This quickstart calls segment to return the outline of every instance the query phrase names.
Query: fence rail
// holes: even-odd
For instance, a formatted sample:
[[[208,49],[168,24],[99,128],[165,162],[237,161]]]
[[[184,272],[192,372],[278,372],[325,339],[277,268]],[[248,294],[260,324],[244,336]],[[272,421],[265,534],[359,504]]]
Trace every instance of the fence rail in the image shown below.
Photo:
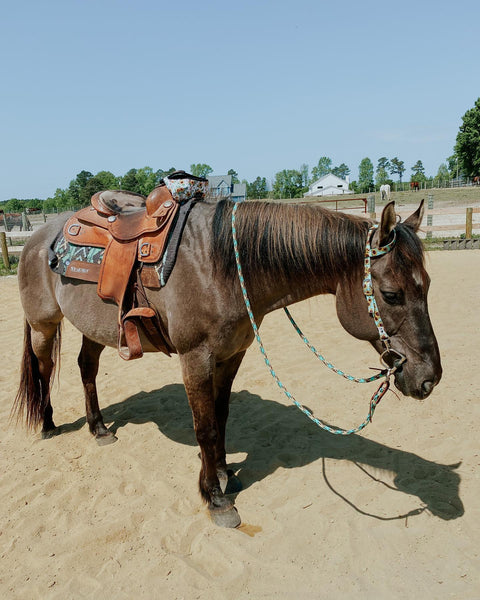
[[[464,240],[452,240],[444,239],[443,248],[448,249],[479,248],[479,241],[472,236],[474,231],[480,230],[480,221],[474,219],[474,215],[480,215],[480,207],[454,208],[456,207],[433,208],[433,200],[430,195],[420,231],[426,234],[427,239],[432,237],[433,232],[438,233],[458,232]],[[23,245],[12,245],[15,241],[28,239],[35,231],[0,231],[0,245],[4,264],[8,270],[10,266],[10,255],[19,256],[23,249]],[[357,198],[353,201],[363,201],[363,206],[350,207],[345,210],[362,209],[366,212],[368,203],[368,212],[375,213],[375,207],[374,198],[370,195],[368,199],[362,198]],[[314,203],[334,202],[336,210],[338,210],[338,202],[347,201],[347,197],[330,200],[318,200]],[[401,211],[398,213],[403,220],[411,214]]]

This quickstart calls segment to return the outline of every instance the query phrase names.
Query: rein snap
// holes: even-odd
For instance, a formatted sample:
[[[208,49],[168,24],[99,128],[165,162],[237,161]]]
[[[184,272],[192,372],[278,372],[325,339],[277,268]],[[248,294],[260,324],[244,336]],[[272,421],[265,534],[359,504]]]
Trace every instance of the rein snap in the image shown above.
[[[371,398],[369,410],[366,418],[358,427],[351,429],[332,428],[313,415],[313,413],[296,400],[279,379],[265,351],[251,307],[247,292],[240,262],[235,223],[238,202],[235,202],[232,209],[232,216],[231,221],[234,252],[239,280],[247,312],[260,350],[264,358],[265,363],[276,383],[286,396],[290,400],[311,420],[322,429],[330,433],[340,435],[350,435],[358,432],[365,428],[372,420],[376,407],[389,388],[390,384],[390,378],[394,373],[406,360],[404,356],[390,347],[389,338],[385,330],[374,295],[371,274],[371,259],[388,253],[393,247],[396,241],[395,230],[393,238],[387,245],[377,248],[371,248],[371,242],[378,225],[373,225],[368,232],[365,252],[363,289],[368,305],[368,309],[374,320],[381,340],[385,348],[380,357],[380,362],[385,368],[375,375],[368,378],[357,378],[347,374],[336,368],[315,349],[301,331],[286,307],[284,311],[297,332],[309,349],[330,369],[347,379],[359,383],[368,383],[381,378],[385,378]],[[393,366],[389,366],[384,358],[389,355],[396,355],[397,359],[393,361]]]

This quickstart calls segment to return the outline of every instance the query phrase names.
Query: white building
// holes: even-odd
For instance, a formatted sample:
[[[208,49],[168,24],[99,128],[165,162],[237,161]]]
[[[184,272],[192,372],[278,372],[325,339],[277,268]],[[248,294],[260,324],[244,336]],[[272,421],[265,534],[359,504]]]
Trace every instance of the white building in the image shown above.
[[[350,194],[354,192],[349,189],[349,179],[344,180],[337,176],[331,173],[329,173],[311,184],[308,191],[304,196],[320,196],[329,195]]]

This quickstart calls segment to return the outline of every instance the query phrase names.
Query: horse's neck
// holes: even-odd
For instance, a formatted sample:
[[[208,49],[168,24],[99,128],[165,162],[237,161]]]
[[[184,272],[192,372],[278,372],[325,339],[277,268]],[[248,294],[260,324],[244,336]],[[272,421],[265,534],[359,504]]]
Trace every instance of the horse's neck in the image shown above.
[[[268,313],[272,311],[321,294],[335,294],[338,282],[330,280],[328,281],[321,277],[306,277],[297,279],[294,283],[288,282],[277,282],[274,284],[266,284],[262,286],[256,286],[252,293],[254,300],[254,305],[259,305],[263,308],[262,312]]]
[[[262,306],[266,313],[318,295],[336,293],[338,285],[347,278],[355,281],[361,269],[356,263],[350,262],[345,258],[349,253],[349,245],[352,240],[346,240],[342,251],[339,244],[335,244],[332,254],[318,251],[318,262],[314,265],[313,272],[306,270],[297,272],[293,277],[287,278],[281,273],[271,272],[264,270],[261,277],[257,277],[253,286],[252,295],[257,306]],[[321,221],[314,226],[328,226]],[[340,268],[332,267],[331,265],[344,266]],[[331,266],[326,266],[323,261]]]

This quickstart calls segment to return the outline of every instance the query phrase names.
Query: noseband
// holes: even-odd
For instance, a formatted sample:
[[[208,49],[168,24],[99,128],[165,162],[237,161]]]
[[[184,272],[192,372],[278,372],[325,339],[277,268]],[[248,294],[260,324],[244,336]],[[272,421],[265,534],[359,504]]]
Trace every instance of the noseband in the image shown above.
[[[395,229],[392,240],[384,246],[376,248],[371,247],[373,237],[379,225],[375,224],[368,231],[364,257],[364,269],[363,290],[368,306],[368,312],[373,318],[383,345],[385,349],[380,356],[380,362],[384,368],[377,374],[367,378],[356,378],[336,368],[315,349],[304,335],[289,312],[287,306],[283,309],[296,331],[310,350],[330,369],[347,379],[359,383],[368,383],[382,378],[386,378],[371,398],[369,412],[365,420],[358,427],[351,429],[332,428],[313,415],[311,411],[298,402],[282,383],[275,372],[262,343],[250,304],[241,267],[236,234],[235,221],[238,202],[234,202],[231,221],[234,252],[239,280],[245,304],[259,348],[264,358],[265,363],[272,376],[288,398],[309,418],[322,429],[331,433],[341,435],[349,435],[360,431],[371,421],[376,407],[389,388],[391,375],[406,361],[406,357],[397,351],[391,348],[390,339],[383,324],[375,298],[371,273],[371,259],[384,255],[391,251],[396,241]],[[391,360],[392,366],[386,363],[387,356]]]

